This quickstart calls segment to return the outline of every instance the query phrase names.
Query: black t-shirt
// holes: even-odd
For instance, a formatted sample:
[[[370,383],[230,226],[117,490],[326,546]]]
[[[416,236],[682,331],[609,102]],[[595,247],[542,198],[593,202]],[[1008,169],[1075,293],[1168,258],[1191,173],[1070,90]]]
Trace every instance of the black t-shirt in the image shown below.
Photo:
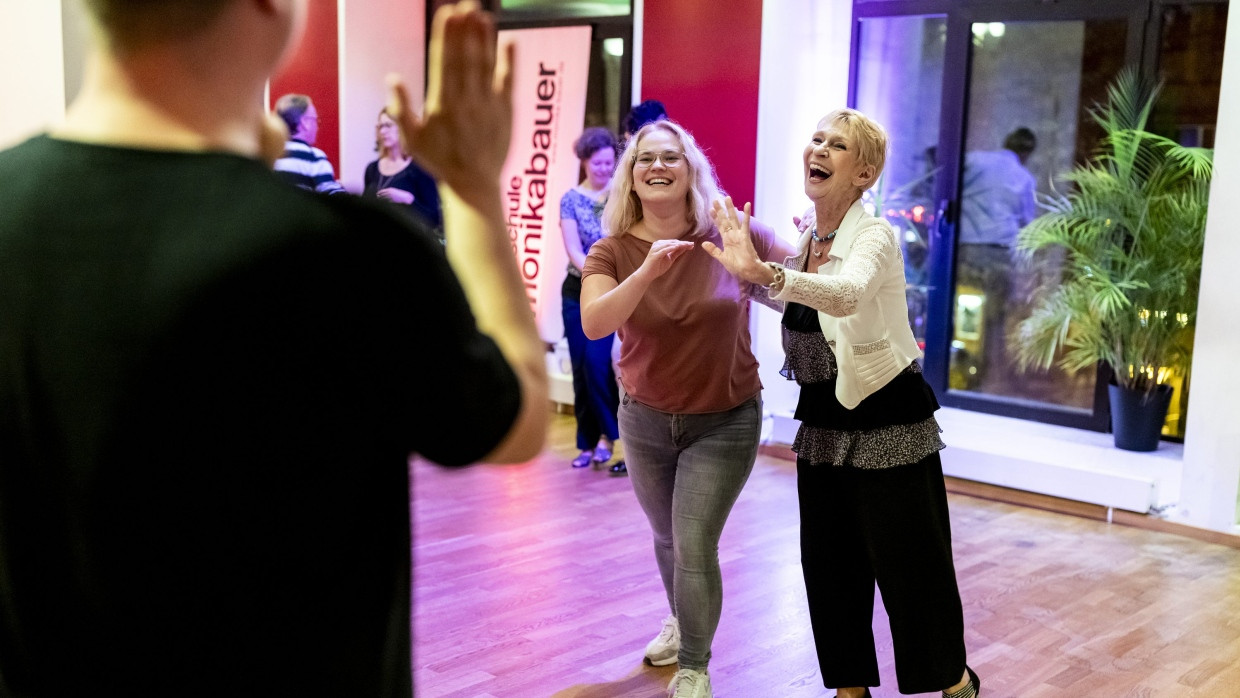
[[[478,333],[464,294],[432,238],[389,210],[355,197],[324,197],[290,187],[255,161],[227,154],[194,154],[87,145],[39,137],[0,154],[0,695],[316,695],[381,696],[410,694],[410,533],[408,455],[415,452],[445,465],[476,461],[496,445],[514,421],[521,400],[515,376],[490,339]]]
[[[376,196],[380,188],[397,188],[414,194],[414,201],[401,209],[419,216],[442,237],[442,220],[441,205],[436,181],[415,163],[411,162],[403,169],[390,177],[382,175],[378,169],[378,161],[373,161],[367,167],[364,173],[364,196]]]

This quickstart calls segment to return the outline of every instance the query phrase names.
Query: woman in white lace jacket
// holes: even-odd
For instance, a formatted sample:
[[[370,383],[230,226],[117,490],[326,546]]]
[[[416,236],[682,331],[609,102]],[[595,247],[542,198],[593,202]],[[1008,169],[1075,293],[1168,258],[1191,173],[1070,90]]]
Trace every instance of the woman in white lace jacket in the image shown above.
[[[843,698],[870,696],[868,687],[880,685],[872,629],[873,592],[876,581],[891,622],[899,691],[906,694],[940,691],[951,698],[976,696],[981,682],[965,662],[962,609],[952,558],[949,515],[939,453],[943,447],[934,413],[939,406],[916,361],[921,354],[908,324],[902,252],[888,222],[868,214],[859,200],[882,172],[888,139],[882,127],[858,111],[844,109],[830,113],[820,121],[803,153],[804,188],[814,207],[803,222],[798,254],[781,265],[761,261],[749,240],[748,215],[739,215],[728,198],[713,208],[724,246],[704,245],[733,275],[768,288],[772,299],[785,302],[783,324],[787,357],[782,373],[802,386],[795,418],[802,422],[793,446],[797,454],[802,560],[810,614],[824,684]]]

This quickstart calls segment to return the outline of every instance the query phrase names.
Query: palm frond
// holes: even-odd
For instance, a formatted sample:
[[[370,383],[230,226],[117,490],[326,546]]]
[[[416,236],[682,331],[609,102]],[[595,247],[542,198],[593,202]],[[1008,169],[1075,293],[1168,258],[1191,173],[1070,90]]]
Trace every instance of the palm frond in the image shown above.
[[[1185,147],[1144,129],[1162,85],[1140,79],[1134,69],[1121,70],[1107,90],[1107,102],[1094,105],[1088,112],[1105,132],[1092,159],[1060,177],[1070,190],[1041,198],[1040,204],[1045,213],[1026,226],[1017,239],[1017,250],[1030,259],[1054,249],[1063,249],[1058,288],[1042,291],[1034,300],[1031,312],[1014,330],[1018,366],[1025,370],[1058,366],[1071,373],[1103,363],[1111,365],[1120,384],[1151,390],[1150,367],[1186,367],[1196,310],[1213,155],[1209,149]]]

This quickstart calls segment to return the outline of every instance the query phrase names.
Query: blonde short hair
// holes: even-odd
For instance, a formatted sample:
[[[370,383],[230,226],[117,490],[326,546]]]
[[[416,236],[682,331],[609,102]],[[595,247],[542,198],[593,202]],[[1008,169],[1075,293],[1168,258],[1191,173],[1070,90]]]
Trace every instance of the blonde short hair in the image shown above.
[[[842,131],[855,150],[860,164],[874,167],[874,175],[863,189],[868,189],[876,182],[884,169],[888,145],[888,137],[884,128],[875,121],[864,114],[853,109],[843,108],[828,113],[817,123],[820,129],[827,125],[832,125]]]
[[[663,130],[671,134],[679,141],[690,177],[690,185],[686,197],[686,222],[692,226],[694,236],[702,236],[714,226],[711,211],[712,202],[725,196],[717,183],[713,167],[690,133],[674,121],[660,120],[643,126],[628,142],[619,160],[620,165],[612,179],[601,221],[604,233],[617,238],[627,234],[633,225],[643,218],[642,204],[633,189],[633,168],[639,144],[644,137],[656,130]]]

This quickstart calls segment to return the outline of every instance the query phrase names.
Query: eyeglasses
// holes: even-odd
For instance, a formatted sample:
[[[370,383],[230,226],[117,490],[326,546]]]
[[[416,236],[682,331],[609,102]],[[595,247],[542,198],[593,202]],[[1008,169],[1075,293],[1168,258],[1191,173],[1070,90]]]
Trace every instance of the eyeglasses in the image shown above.
[[[634,161],[637,168],[646,169],[652,167],[656,161],[661,161],[664,166],[670,168],[678,167],[684,161],[684,153],[677,151],[667,150],[660,153],[656,153],[645,151],[638,153]]]

